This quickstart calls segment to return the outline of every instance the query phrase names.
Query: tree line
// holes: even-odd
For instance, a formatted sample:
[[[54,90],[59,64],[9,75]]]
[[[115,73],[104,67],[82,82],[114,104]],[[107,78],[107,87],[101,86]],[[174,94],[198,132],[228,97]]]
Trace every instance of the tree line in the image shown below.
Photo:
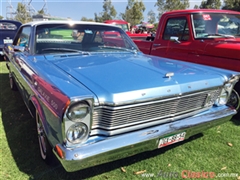
[[[105,20],[120,19],[124,20],[128,22],[132,25],[140,24],[144,19],[144,13],[146,9],[144,4],[142,0],[128,0],[125,11],[118,14],[113,5],[111,0],[103,0],[103,9],[101,13],[94,12],[94,19],[85,17],[83,17],[79,20],[86,21],[104,22]],[[156,20],[160,18],[163,13],[168,11],[184,9],[188,9],[190,5],[189,0],[157,0],[154,6],[157,8],[158,15],[151,9],[147,14],[149,23],[156,23]],[[222,5],[221,0],[203,0],[199,6],[197,5],[194,6],[194,9],[226,9],[231,10],[240,11],[240,0],[224,0]],[[25,23],[33,20],[32,19],[30,12],[29,13],[23,3],[18,3],[16,15],[13,19]],[[37,13],[45,15],[44,9],[40,9]],[[0,19],[4,19],[1,15]]]

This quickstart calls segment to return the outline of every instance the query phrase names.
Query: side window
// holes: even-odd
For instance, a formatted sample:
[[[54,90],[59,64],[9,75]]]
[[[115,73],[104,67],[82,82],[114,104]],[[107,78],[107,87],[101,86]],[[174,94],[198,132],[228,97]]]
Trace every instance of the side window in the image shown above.
[[[31,28],[30,26],[28,27],[23,27],[22,30],[18,36],[17,42],[16,45],[25,47],[29,47],[29,43],[30,37]]]
[[[189,38],[189,29],[186,18],[172,18],[168,19],[163,35],[163,39],[166,40],[170,40],[170,37],[175,36],[173,37],[178,37],[178,40],[185,41],[187,41]]]
[[[74,30],[73,30],[71,35],[73,39],[79,41],[77,42],[82,42],[84,35],[85,34],[83,30],[82,31]]]
[[[3,30],[3,29],[10,30],[17,30],[17,26],[13,23],[9,22],[1,22],[0,25],[0,29]]]
[[[201,38],[205,36],[206,35],[207,35],[205,28],[206,30],[206,22],[203,18],[203,15],[201,14],[193,14],[193,24],[195,36],[195,38]],[[208,19],[207,21],[209,21]]]
[[[93,42],[102,43],[103,41],[102,37],[101,32],[97,31],[94,39]]]

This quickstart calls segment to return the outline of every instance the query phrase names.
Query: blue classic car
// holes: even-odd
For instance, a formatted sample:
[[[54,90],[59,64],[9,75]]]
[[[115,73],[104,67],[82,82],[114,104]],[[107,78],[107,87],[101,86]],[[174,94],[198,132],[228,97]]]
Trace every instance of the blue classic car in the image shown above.
[[[13,39],[18,30],[21,25],[21,23],[17,21],[13,20],[0,20],[0,60],[3,59],[3,48],[4,44],[11,43],[13,42]]]
[[[237,72],[190,63],[146,55],[139,51],[137,47],[123,30],[115,26],[106,24],[74,21],[45,21],[43,22],[33,22],[22,25],[7,53],[10,84],[12,90],[19,90],[29,111],[36,121],[41,157],[50,164],[57,158],[68,172],[76,171],[99,164],[112,161],[146,151],[164,147],[184,140],[209,128],[223,123],[231,119],[237,112],[231,105],[227,105],[234,85],[238,82],[240,74]]]

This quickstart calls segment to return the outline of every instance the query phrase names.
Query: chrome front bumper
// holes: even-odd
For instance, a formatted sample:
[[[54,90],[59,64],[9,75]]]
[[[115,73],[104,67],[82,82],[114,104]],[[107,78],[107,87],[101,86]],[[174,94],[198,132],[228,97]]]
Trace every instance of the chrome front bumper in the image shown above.
[[[186,135],[185,139],[190,138],[189,137],[202,132],[205,130],[223,123],[229,120],[236,114],[236,110],[226,106],[220,107],[215,107],[210,110],[204,112],[195,116],[179,120],[174,122],[163,124],[156,126],[136,131],[110,137],[103,140],[74,149],[69,149],[59,144],[57,145],[62,151],[64,155],[64,159],[59,157],[56,151],[53,151],[59,160],[62,164],[66,171],[71,172],[79,170],[120,159],[134,155],[143,152],[153,150],[158,148],[158,144],[160,139],[169,135],[175,134],[185,131]]]

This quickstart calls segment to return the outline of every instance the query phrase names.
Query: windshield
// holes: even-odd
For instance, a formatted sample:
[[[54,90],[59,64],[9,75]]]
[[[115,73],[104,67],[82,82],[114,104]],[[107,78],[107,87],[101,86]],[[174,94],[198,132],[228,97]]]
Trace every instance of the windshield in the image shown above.
[[[104,25],[88,24],[77,24],[73,25],[67,24],[46,24],[37,26],[36,31],[36,46],[35,53],[38,54],[62,53],[77,52],[124,52],[122,51],[129,52],[134,52],[139,51],[137,47],[123,30],[117,27]]]
[[[192,14],[193,28],[195,38],[205,38],[230,37],[235,38],[240,37],[240,15],[238,14],[228,14],[208,13],[203,13],[199,14]]]
[[[3,30],[15,30],[16,31],[18,27],[13,23],[7,22],[0,22],[0,28],[1,32]]]
[[[125,31],[129,31],[128,26],[127,24],[114,24],[117,26],[121,28]]]

